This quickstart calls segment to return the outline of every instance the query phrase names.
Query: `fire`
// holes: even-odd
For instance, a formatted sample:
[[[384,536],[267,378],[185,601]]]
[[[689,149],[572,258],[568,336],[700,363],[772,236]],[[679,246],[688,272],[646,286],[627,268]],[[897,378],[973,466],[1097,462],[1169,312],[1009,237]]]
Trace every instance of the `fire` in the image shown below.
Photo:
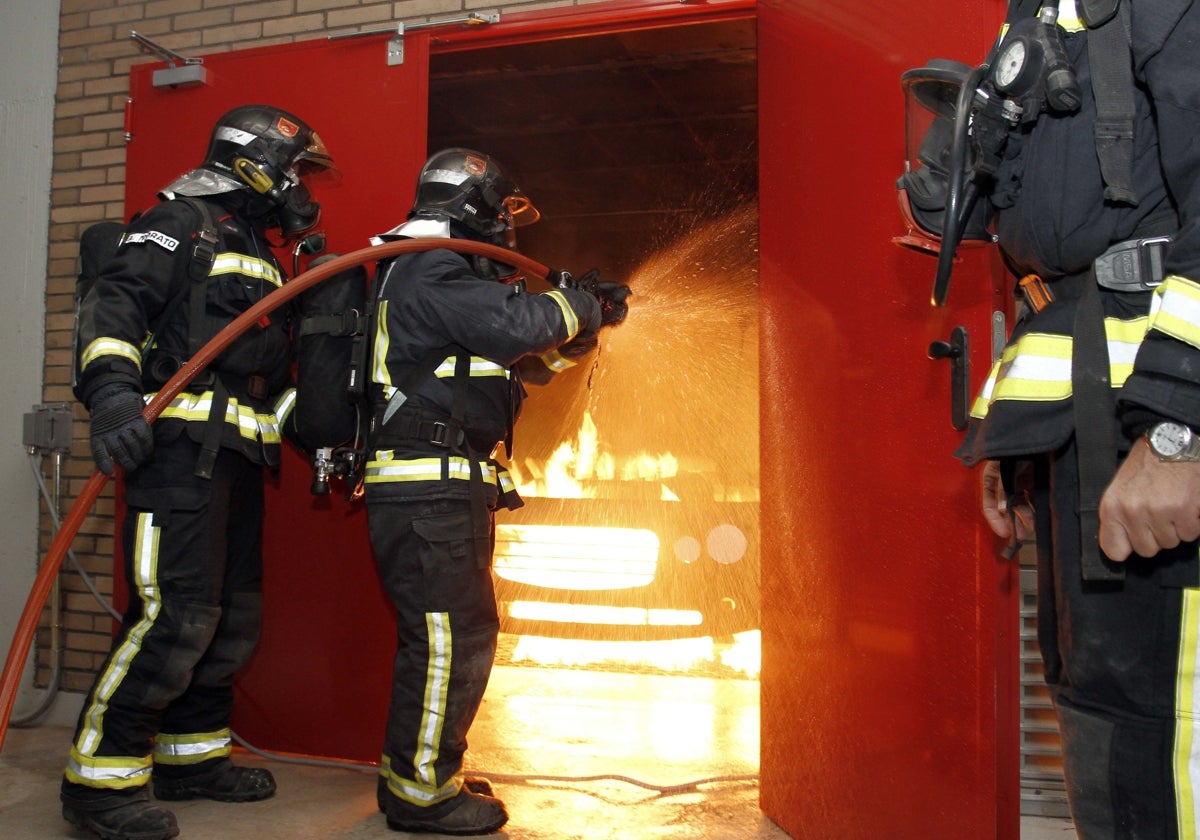
[[[531,459],[524,459],[524,471],[515,463],[510,468],[519,493],[530,498],[599,498],[604,482],[621,481],[661,481],[676,477],[679,471],[679,461],[670,451],[656,455],[643,452],[623,460],[619,467],[613,454],[602,449],[598,430],[590,412],[584,411],[582,423],[574,441],[564,441],[542,465]],[[661,492],[662,501],[678,501],[678,497],[663,485]]]
[[[516,441],[522,454],[507,466],[527,507],[497,519],[495,558],[498,600],[516,644],[513,661],[572,666],[625,664],[688,672],[698,667],[757,679],[759,663],[757,620],[758,387],[757,214],[752,202],[711,223],[686,232],[643,263],[630,280],[636,300],[625,325],[604,333],[599,358],[591,370],[582,365],[560,374],[555,386],[526,405]]]

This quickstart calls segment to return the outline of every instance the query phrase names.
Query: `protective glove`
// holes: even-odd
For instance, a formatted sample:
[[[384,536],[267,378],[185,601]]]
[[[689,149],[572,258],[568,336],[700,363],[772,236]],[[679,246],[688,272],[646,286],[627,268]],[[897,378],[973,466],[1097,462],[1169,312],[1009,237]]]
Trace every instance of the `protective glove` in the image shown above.
[[[614,326],[623,322],[628,314],[629,308],[626,301],[631,295],[630,286],[613,282],[598,282],[594,293],[600,302],[601,310],[601,326]]]
[[[566,270],[550,270],[547,276],[548,281],[557,288],[566,289],[574,289],[586,292],[596,297],[601,306],[601,326],[614,326],[621,323],[628,315],[628,305],[625,301],[631,294],[631,289],[626,285],[613,282],[603,282],[599,280],[600,274],[599,269],[593,268],[577,279]]]
[[[126,471],[134,470],[149,459],[153,451],[153,432],[142,414],[144,403],[141,395],[135,390],[122,386],[114,386],[100,390],[91,402],[90,443],[93,459],[98,469],[107,475],[114,474],[114,461]]]

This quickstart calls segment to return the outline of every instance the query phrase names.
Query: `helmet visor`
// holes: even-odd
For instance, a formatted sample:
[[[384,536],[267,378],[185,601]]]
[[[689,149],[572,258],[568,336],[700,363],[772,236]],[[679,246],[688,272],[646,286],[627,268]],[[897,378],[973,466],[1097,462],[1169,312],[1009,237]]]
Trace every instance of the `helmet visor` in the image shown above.
[[[298,152],[292,162],[292,166],[298,177],[305,179],[314,179],[323,182],[340,180],[341,173],[334,163],[332,157],[324,143],[315,131],[310,131],[309,138],[309,144]]]
[[[536,223],[540,218],[540,213],[528,198],[522,194],[517,193],[508,196],[503,199],[504,208],[511,217],[514,227],[520,227]]]

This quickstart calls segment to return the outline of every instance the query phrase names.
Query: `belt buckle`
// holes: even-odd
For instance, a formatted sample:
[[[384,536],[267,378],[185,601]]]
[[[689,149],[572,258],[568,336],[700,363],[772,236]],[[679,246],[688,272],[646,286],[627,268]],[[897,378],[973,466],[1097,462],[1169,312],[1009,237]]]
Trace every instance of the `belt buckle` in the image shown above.
[[[1164,276],[1162,257],[1163,246],[1171,241],[1172,236],[1157,236],[1125,241],[1112,246],[1093,262],[1093,266],[1097,282],[1102,287],[1110,290],[1127,292],[1152,290],[1162,283]]]
[[[433,431],[428,443],[440,448],[449,448],[448,435],[449,426],[445,422],[439,421],[432,421]]]

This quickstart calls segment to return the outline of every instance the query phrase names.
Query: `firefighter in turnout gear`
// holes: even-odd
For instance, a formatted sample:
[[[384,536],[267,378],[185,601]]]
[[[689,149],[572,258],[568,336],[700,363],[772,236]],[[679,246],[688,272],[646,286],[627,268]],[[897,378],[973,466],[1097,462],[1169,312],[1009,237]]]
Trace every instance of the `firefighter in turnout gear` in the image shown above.
[[[302,235],[317,224],[320,209],[304,183],[320,172],[337,173],[317,134],[299,118],[272,106],[237,107],[217,120],[205,162],[160,191],[162,201],[131,222],[114,256],[105,263],[80,305],[77,396],[91,414],[91,446],[95,463],[105,474],[124,469],[122,548],[130,601],[112,647],[88,695],[78,723],[61,790],[64,818],[109,840],[170,838],[180,833],[172,812],[149,802],[149,782],[159,800],[206,798],[237,803],[271,797],[276,785],[268,770],[235,766],[230,762],[233,676],[257,645],[261,608],[261,519],[265,471],[279,464],[281,429],[295,393],[290,383],[291,341],[287,312],[273,313],[237,339],[165,408],[152,430],[141,415],[145,403],[208,339],[286,280],[265,234],[278,230],[285,239]]]
[[[397,641],[389,715],[377,789],[379,806],[393,830],[459,835],[495,832],[509,815],[484,780],[463,778],[463,754],[493,666],[499,623],[491,573],[494,509],[521,505],[508,472],[491,456],[500,444],[508,445],[524,392],[522,378],[544,382],[544,374],[572,364],[595,346],[597,330],[624,318],[628,287],[554,272],[555,289],[527,294],[512,267],[493,260],[436,249],[386,260],[376,271],[371,371],[373,418],[364,478],[370,536],[381,579],[397,610]],[[415,204],[406,221],[379,238],[462,238],[515,249],[514,227],[537,221],[539,213],[494,159],[469,149],[447,149],[432,156],[419,174]]]
[[[974,102],[1007,102],[1011,119],[1000,163],[986,185],[998,243],[1025,302],[1007,345],[973,407],[971,424],[958,456],[968,465],[982,465],[984,514],[997,535],[1015,542],[1035,536],[1038,556],[1038,633],[1046,677],[1058,716],[1068,799],[1080,839],[1195,838],[1200,830],[1200,731],[1196,726],[1200,625],[1200,445],[1200,218],[1200,97],[1196,83],[1195,49],[1200,40],[1200,6],[1188,0],[1078,0],[1056,4],[1011,0],[1008,24]]]

